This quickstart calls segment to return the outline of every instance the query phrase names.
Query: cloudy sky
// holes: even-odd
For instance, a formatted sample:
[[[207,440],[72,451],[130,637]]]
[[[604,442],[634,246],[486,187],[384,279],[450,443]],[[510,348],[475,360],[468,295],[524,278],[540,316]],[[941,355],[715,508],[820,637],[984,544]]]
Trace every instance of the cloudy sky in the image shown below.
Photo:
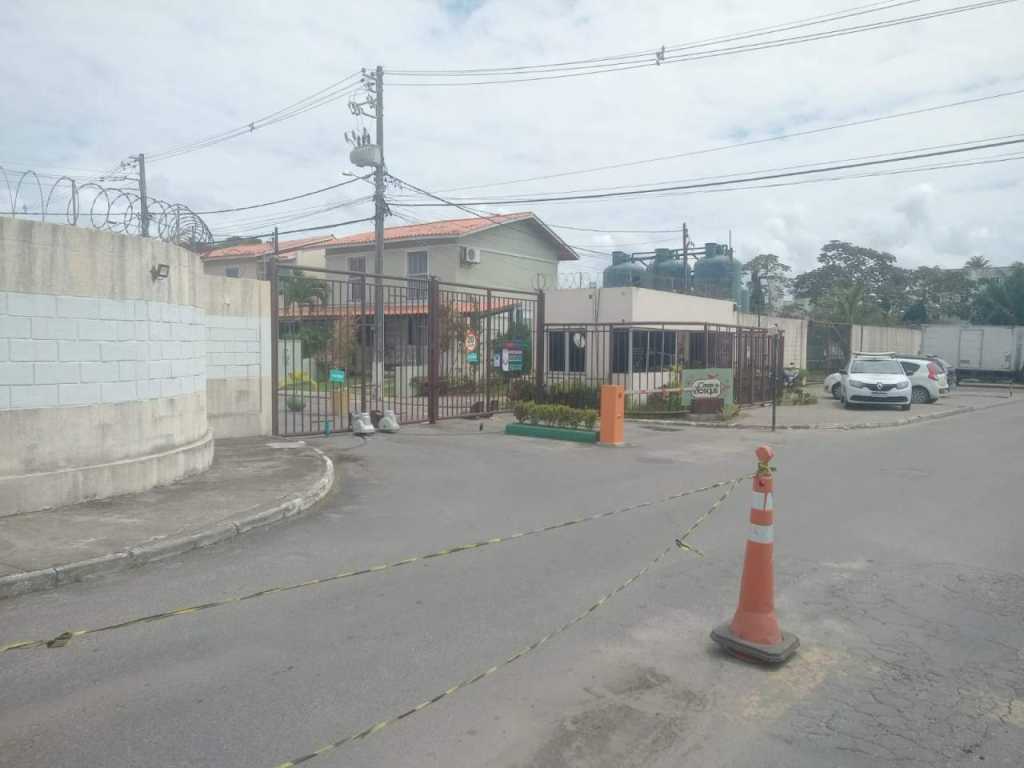
[[[451,87],[421,84],[456,79],[401,76],[397,71],[519,66],[605,57],[691,43],[867,5],[856,0],[625,2],[609,0],[405,0],[309,2],[65,2],[6,0],[0,34],[0,165],[87,177],[110,169],[135,152],[150,155],[239,127],[341,80],[361,67],[385,66],[386,162],[391,173],[431,191],[467,199],[673,182],[914,150],[1024,132],[1024,93],[919,115],[701,154],[697,151],[1015,90],[1024,90],[1024,59],[1018,33],[1024,28],[1024,2],[798,45],[602,74],[545,81]],[[730,231],[740,258],[773,251],[800,271],[812,267],[822,242],[838,238],[893,252],[904,265],[957,265],[978,252],[1001,264],[1024,258],[1023,159],[974,166],[842,180],[838,171],[815,183],[590,201],[492,205],[487,210],[532,209],[553,226],[660,233],[558,230],[570,244],[600,252],[678,247],[684,220],[696,242],[728,240]],[[233,140],[148,164],[149,194],[202,211],[273,200],[342,181],[350,166],[344,132],[373,124],[353,117],[344,98]],[[268,209],[204,217],[217,235],[265,232],[277,220],[284,229],[369,216],[368,185],[358,182],[337,190]],[[869,14],[742,41],[748,43],[950,8],[972,0],[919,0]],[[926,164],[972,161],[1024,153],[1019,145],[934,159]],[[511,184],[505,182],[686,153],[690,156]],[[396,208],[401,217],[427,219],[461,216],[439,208]],[[599,269],[609,257],[582,250],[578,269]]]

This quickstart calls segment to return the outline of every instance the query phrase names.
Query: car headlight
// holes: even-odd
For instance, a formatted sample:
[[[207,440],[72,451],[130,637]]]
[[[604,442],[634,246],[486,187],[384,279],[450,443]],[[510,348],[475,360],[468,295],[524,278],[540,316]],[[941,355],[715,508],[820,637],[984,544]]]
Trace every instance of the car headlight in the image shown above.
[[[904,381],[898,384],[897,383],[896,389],[899,390],[904,390],[909,388],[910,386],[910,382],[908,381]]]
[[[848,383],[855,388],[861,389],[865,389],[870,386],[866,383],[851,379]]]

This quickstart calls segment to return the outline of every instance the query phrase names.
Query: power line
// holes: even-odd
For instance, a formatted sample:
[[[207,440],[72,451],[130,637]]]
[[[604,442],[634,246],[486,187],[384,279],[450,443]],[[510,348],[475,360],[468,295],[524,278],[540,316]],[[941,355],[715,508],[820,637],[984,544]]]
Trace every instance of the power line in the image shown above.
[[[238,207],[196,212],[199,215],[207,215],[237,212],[261,208],[292,201],[308,197],[345,186],[352,183],[368,178],[370,175],[359,177],[355,177],[339,183],[288,197],[256,204]]]
[[[373,196],[364,196],[364,197],[334,202],[329,204],[283,212],[276,215],[267,215],[237,220],[222,224],[220,228],[243,229],[262,228],[266,226],[280,225],[284,223],[297,221],[330,212],[336,210],[356,206],[371,201]]]
[[[607,170],[619,169],[718,152],[793,138],[817,134],[845,128],[870,124],[898,118],[928,113],[1006,97],[1024,94],[1024,88],[921,108],[840,123],[813,129],[809,129],[767,137],[638,160],[593,167],[589,168],[497,182],[448,188],[440,191],[444,192],[461,191],[486,188],[533,181],[546,180]]]
[[[747,44],[669,56],[657,51],[653,61],[634,63],[627,62],[581,67],[565,67],[558,71],[527,77],[504,77],[496,79],[463,81],[452,75],[447,81],[411,82],[390,82],[392,87],[457,87],[543,81],[641,69],[672,63],[692,61],[783,47],[894,27],[1012,3],[1019,0],[986,0],[961,6],[887,20]],[[432,76],[423,72],[423,77]]]
[[[175,157],[202,149],[245,135],[251,134],[257,130],[295,117],[350,95],[361,89],[361,82],[351,86],[350,81],[361,76],[362,71],[355,71],[342,79],[310,95],[276,111],[260,117],[236,128],[194,141],[168,148],[160,152],[146,153],[149,162]]]
[[[571,195],[575,193],[612,191],[613,190],[630,190],[647,185],[662,185],[693,182],[714,179],[725,179],[731,177],[812,167],[824,163],[844,163],[888,156],[901,153],[895,150],[879,153],[821,161],[778,167],[709,175],[636,184],[629,184],[566,190],[543,193],[552,196]],[[1024,135],[1020,133],[1002,135],[916,148],[908,151],[925,151],[1018,137]],[[489,202],[491,198],[480,198]]]
[[[328,229],[373,221],[373,217],[362,218],[322,225],[288,230],[278,231],[278,236]],[[225,236],[220,239],[207,244],[215,247],[229,240],[264,238],[274,236],[274,231],[258,234],[245,234]]]
[[[463,208],[467,206],[496,205],[516,205],[526,203],[536,203],[628,197],[667,192],[731,185],[731,184],[807,175],[832,171],[872,166],[961,153],[1024,143],[1024,137],[969,146],[903,155],[890,158],[877,159],[851,163],[843,163],[817,168],[781,172],[728,180],[720,180],[663,187],[642,188],[628,191],[522,198],[512,198],[501,200],[470,201],[462,200],[428,203],[406,203],[405,205],[415,207],[435,207],[447,205]],[[440,200],[437,196],[428,193],[430,197]]]
[[[921,0],[884,0],[789,22],[748,30],[744,32],[708,38],[658,49],[647,49],[639,51],[593,58],[572,60],[534,65],[452,69],[389,70],[390,74],[401,76],[477,76],[507,74],[555,70],[576,65],[599,64],[606,62],[643,58],[649,59],[662,53],[702,47],[716,43],[727,42],[838,20],[864,14],[880,12],[904,5],[917,3]]]

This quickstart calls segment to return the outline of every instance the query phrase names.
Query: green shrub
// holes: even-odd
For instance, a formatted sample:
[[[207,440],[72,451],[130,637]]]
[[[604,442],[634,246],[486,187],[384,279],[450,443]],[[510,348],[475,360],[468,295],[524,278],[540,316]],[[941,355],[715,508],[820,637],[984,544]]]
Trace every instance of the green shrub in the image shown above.
[[[544,398],[546,402],[566,405],[576,408],[598,408],[600,396],[598,387],[579,381],[564,381],[549,385],[546,389]]]
[[[525,377],[522,377],[512,380],[509,386],[509,400],[513,402],[522,401],[533,401],[535,394],[535,385],[531,380]]]
[[[516,401],[513,406],[513,416],[517,422],[522,423],[526,421],[528,417],[530,407],[532,403],[528,401]]]
[[[540,424],[566,428],[583,428],[592,430],[598,421],[598,413],[596,409],[578,409],[563,405],[543,403],[537,403],[530,401],[518,401],[513,408],[513,417],[520,423],[528,422],[532,425]]]
[[[285,402],[287,409],[292,412],[299,412],[304,410],[306,406],[306,403],[304,399],[297,397],[288,397]]]

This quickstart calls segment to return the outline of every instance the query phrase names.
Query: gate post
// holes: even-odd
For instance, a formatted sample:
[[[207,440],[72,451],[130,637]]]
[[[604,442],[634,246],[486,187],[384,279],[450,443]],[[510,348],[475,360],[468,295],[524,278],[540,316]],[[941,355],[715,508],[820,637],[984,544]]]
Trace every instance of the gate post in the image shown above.
[[[535,338],[535,402],[543,402],[545,378],[545,295],[543,290],[538,290],[537,299]]]
[[[272,412],[272,435],[280,435],[279,414],[279,349],[279,316],[280,312],[279,295],[279,280],[277,258],[271,258],[268,263],[270,284],[271,314],[271,388],[270,405]]]
[[[483,412],[490,413],[490,392],[491,346],[491,333],[492,291],[488,288],[486,292],[486,299],[483,334],[483,339],[478,343],[480,363],[483,369],[484,379],[484,401]]]
[[[441,343],[440,345],[440,297],[439,284],[436,277],[430,276],[428,287],[428,333],[429,341],[428,364],[428,413],[429,423],[435,424],[438,417],[438,398]]]

